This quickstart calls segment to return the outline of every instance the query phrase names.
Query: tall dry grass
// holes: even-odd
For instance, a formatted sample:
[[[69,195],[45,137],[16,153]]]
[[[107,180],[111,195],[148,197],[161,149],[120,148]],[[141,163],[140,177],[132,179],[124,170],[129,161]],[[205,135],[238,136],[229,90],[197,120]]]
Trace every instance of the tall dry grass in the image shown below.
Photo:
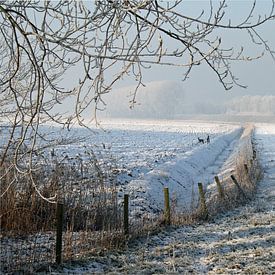
[[[35,160],[39,167],[32,173],[33,184],[28,175],[22,175],[12,166],[12,162],[7,160],[0,169],[1,181],[1,203],[0,207],[1,227],[1,240],[6,237],[30,236],[37,233],[46,235],[48,231],[55,232],[55,204],[44,200],[37,193],[34,187],[34,183],[44,197],[54,197],[64,203],[64,219],[63,254],[64,260],[72,260],[85,258],[101,250],[116,248],[126,245],[132,239],[156,233],[165,226],[164,215],[154,218],[144,213],[143,217],[130,223],[130,234],[126,237],[123,233],[123,209],[118,200],[118,193],[117,170],[113,161],[101,161],[91,150],[83,160],[78,156],[73,158],[53,156],[47,158],[44,156]],[[258,181],[261,175],[261,168],[258,161],[255,146],[253,142],[253,128],[244,133],[241,139],[241,145],[232,169],[235,176],[245,194],[245,198],[238,190],[228,175],[220,179],[225,196],[222,200],[217,192],[210,194],[206,193],[208,213],[208,219],[223,211],[234,208],[252,198],[255,193]],[[206,218],[199,207],[199,202],[195,201],[191,204],[195,207],[189,211],[177,212],[172,200],[171,205],[171,224],[176,226],[180,225],[197,223]],[[36,258],[43,258],[38,248]],[[26,245],[22,243],[22,250]],[[53,238],[50,244],[54,244]],[[9,254],[14,253],[8,250]],[[54,261],[53,256],[50,261]]]
[[[254,129],[251,125],[245,129],[243,134],[240,139],[240,142],[238,150],[238,154],[236,154],[234,163],[230,172],[231,173],[227,173],[220,178],[221,184],[224,194],[224,199],[221,198],[218,192],[216,192],[208,197],[208,207],[212,216],[220,212],[229,210],[238,206],[239,205],[247,203],[247,201],[252,199],[256,192],[257,188],[257,182],[261,179],[262,175],[262,168],[258,160],[256,146],[253,140],[253,135]],[[231,177],[232,174],[235,177],[241,189],[239,189],[234,182]]]
[[[1,244],[0,263],[3,272],[20,269],[28,263],[29,267],[26,270],[35,264],[35,259],[44,259],[44,261],[54,262],[55,258],[54,253],[56,222],[56,202],[61,201],[64,205],[63,232],[63,260],[70,260],[84,257],[96,251],[120,246],[124,237],[122,227],[122,210],[118,202],[116,177],[114,164],[109,160],[105,162],[98,160],[93,152],[87,152],[88,156],[84,159],[80,159],[79,156],[70,158],[54,156],[37,156],[36,165],[31,175],[21,173],[13,166],[13,162],[7,158],[4,164],[0,168],[0,191],[1,197],[0,212],[1,232],[0,237]],[[55,198],[51,203],[41,197],[50,198]]]

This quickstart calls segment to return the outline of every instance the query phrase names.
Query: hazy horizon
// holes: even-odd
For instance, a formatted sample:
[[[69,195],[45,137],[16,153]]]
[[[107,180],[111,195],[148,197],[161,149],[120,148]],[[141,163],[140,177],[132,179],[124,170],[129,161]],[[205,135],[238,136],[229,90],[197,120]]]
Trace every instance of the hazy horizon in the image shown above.
[[[153,66],[149,69],[144,71],[143,78],[143,83],[150,89],[152,83],[156,83],[162,81],[169,83],[174,82],[177,90],[181,89],[183,91],[185,100],[187,105],[210,102],[215,105],[228,103],[238,97],[247,96],[275,96],[275,84],[274,80],[275,74],[275,61],[269,54],[265,54],[262,58],[253,61],[239,62],[232,62],[232,67],[235,77],[239,78],[239,82],[244,85],[248,85],[246,89],[235,86],[229,91],[225,91],[213,72],[203,64],[199,66],[195,66],[190,76],[186,81],[182,81],[182,71],[180,68],[170,67]],[[229,48],[233,47],[236,51],[243,45],[245,53],[253,53],[252,56],[261,55],[261,46],[248,42],[250,38],[248,34],[239,31],[223,30],[221,34],[223,44],[225,48]],[[237,22],[246,15],[253,2],[246,1],[231,1],[228,8],[228,13],[227,17],[232,17],[232,22]],[[263,37],[273,49],[275,48],[274,21],[271,21],[261,27],[261,33]],[[128,96],[133,92],[135,83],[125,79],[118,84],[110,93],[110,100],[106,100],[111,103],[113,98],[122,93],[116,92],[122,90],[128,90]],[[199,11],[204,8],[207,10],[208,1],[185,1],[185,14],[189,13],[193,15],[199,14]],[[255,13],[265,13],[270,6],[268,1],[257,2],[255,9]],[[139,90],[137,96],[137,103],[144,104],[139,102],[139,93],[143,94],[146,87]],[[112,107],[107,105],[107,112]],[[175,105],[178,101],[175,97]],[[126,99],[121,98],[122,102]],[[108,99],[109,95],[104,98]]]

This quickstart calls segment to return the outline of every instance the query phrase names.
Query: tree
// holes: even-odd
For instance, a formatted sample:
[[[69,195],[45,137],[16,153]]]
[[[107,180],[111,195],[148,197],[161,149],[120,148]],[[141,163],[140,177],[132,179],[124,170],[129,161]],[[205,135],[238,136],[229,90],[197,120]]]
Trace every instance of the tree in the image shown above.
[[[260,46],[263,52],[268,52],[275,61],[274,52],[261,35],[259,28],[268,22],[275,19],[274,8],[274,0],[270,0],[269,13],[256,17],[256,0],[252,3],[248,14],[244,15],[242,22],[235,23],[230,21],[226,8],[229,1],[224,0],[219,2],[209,0],[209,10],[203,10],[196,18],[184,14],[184,1],[133,0],[102,0],[86,2],[80,1],[15,1],[0,1],[0,39],[1,43],[0,92],[0,123],[9,126],[1,152],[1,167],[11,151],[14,158],[14,164],[19,168],[19,152],[26,146],[25,154],[29,159],[27,171],[31,171],[33,157],[39,132],[39,127],[43,122],[51,121],[67,127],[76,122],[83,126],[83,113],[91,106],[94,110],[93,116],[96,120],[96,113],[104,103],[102,96],[111,91],[113,86],[127,76],[133,76],[137,83],[130,104],[134,104],[136,92],[142,84],[143,71],[153,66],[177,66],[183,70],[183,80],[188,78],[194,66],[204,63],[211,69],[226,91],[234,85],[241,86],[230,67],[231,62],[251,60],[263,56],[246,56],[242,45],[238,50],[225,48],[222,43],[223,39],[218,30],[236,30],[248,33],[251,42]],[[74,111],[62,114],[58,108],[69,99],[74,101]],[[69,88],[65,81],[73,74],[75,81]],[[172,47],[169,45],[171,41],[175,42]]]

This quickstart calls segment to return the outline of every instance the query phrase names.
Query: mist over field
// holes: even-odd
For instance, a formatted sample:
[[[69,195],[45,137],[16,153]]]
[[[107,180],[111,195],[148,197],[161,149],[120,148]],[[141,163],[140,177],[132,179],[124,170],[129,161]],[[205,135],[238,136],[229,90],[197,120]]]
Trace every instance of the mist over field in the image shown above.
[[[249,95],[249,90],[246,95],[221,91],[218,93],[213,91],[211,95],[207,96],[201,91],[188,91],[184,89],[181,82],[171,81],[156,81],[147,83],[145,87],[141,87],[137,93],[135,99],[135,104],[131,107],[130,101],[133,100],[133,94],[136,87],[130,86],[115,90],[105,97],[106,108],[102,115],[103,117],[114,118],[138,118],[171,119],[179,119],[189,115],[202,115],[242,116],[262,117],[267,116],[271,117],[275,116],[275,93],[266,93],[260,90],[258,95],[254,93]]]

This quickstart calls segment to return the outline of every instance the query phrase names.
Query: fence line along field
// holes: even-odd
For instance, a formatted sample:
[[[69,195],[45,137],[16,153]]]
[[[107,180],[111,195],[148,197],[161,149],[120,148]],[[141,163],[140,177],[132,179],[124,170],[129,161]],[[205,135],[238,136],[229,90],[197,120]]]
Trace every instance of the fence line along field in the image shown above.
[[[198,200],[197,183],[202,182],[205,189],[211,184],[238,144],[243,130],[239,125],[234,124],[168,121],[142,121],[117,123],[113,121],[102,124],[104,131],[96,129],[89,130],[73,129],[69,132],[57,128],[45,127],[43,131],[44,139],[56,140],[57,145],[52,148],[45,148],[34,158],[38,167],[33,176],[40,191],[45,197],[57,196],[58,201],[64,205],[62,247],[62,260],[82,259],[102,249],[121,246],[125,240],[123,224],[123,194],[129,194],[130,234],[137,234],[143,228],[149,228],[160,222],[163,211],[163,187],[169,187],[172,209],[177,212],[189,212],[197,207]],[[19,177],[6,163],[1,172],[1,269],[6,272],[16,270],[36,270],[55,261],[56,225],[56,205],[47,202],[38,197],[27,177]],[[40,141],[40,148],[44,147],[44,140]],[[10,183],[15,174],[17,179]],[[198,141],[203,138],[204,143]],[[8,130],[4,128],[2,133]]]

